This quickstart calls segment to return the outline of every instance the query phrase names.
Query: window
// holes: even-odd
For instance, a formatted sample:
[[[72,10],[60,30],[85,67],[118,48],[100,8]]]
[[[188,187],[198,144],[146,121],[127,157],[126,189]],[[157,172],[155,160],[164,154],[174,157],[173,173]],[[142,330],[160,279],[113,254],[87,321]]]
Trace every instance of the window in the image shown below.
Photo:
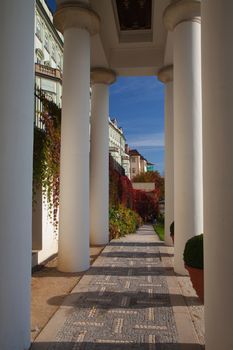
[[[38,48],[34,51],[36,51],[36,55],[37,61],[38,64],[42,64],[42,63],[44,59],[44,55],[42,50]]]
[[[58,54],[58,58],[57,63],[58,67],[61,68],[61,56],[62,55]]]
[[[45,60],[47,61],[44,61],[44,65],[48,67],[51,67],[50,61],[49,60]]]
[[[49,37],[48,33],[45,33],[44,45],[45,49],[49,52]]]
[[[41,41],[42,37],[42,28],[41,23],[38,18],[36,21],[36,34],[37,36]]]
[[[135,157],[132,157],[132,163],[135,163],[136,161]]]
[[[46,98],[48,100],[52,102],[56,102],[56,94],[50,93],[52,92],[44,91],[43,91]]]
[[[56,50],[54,42],[52,45],[52,49],[51,56],[56,63]]]
[[[135,174],[136,173],[136,169],[134,168],[132,168],[132,173]]]

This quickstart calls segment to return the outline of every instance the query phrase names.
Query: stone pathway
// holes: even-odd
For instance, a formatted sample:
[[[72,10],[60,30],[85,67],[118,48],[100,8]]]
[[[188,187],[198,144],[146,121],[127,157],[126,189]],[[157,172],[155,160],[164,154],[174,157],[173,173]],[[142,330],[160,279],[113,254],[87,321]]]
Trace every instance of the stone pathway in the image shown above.
[[[112,350],[197,350],[201,349],[185,300],[181,293],[177,279],[174,275],[171,263],[171,254],[154,233],[153,226],[145,225],[135,234],[129,235],[121,239],[111,241],[74,289],[71,294],[66,297],[63,304],[36,340],[32,347],[33,350]],[[58,296],[49,300],[49,304],[57,304],[63,296]]]
[[[60,300],[60,303],[52,304],[48,304],[48,300],[57,295],[58,293],[63,294],[64,298],[70,293],[77,284],[81,278],[84,274],[83,272],[79,273],[69,273],[61,272],[57,270],[58,260],[57,256],[55,258],[47,262],[44,267],[40,269],[32,274],[31,285],[31,342],[35,339],[61,305],[63,304],[63,299]],[[92,246],[90,249],[90,263],[93,264],[97,257],[100,253],[104,246],[100,246],[96,247]]]

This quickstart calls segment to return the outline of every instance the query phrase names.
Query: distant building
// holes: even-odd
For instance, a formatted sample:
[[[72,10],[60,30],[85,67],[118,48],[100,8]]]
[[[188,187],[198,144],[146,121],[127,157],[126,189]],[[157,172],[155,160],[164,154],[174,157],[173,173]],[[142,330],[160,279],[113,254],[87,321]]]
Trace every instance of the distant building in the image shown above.
[[[131,179],[140,173],[140,168],[141,170],[140,163],[140,153],[138,151],[134,149],[129,151],[130,159],[130,177]]]
[[[126,140],[122,128],[118,126],[118,124],[116,118],[114,119],[109,119],[109,151],[113,158],[124,168],[126,176],[130,177],[130,163],[129,156],[126,152]]]
[[[154,164],[149,162],[147,162],[147,172],[152,171],[154,171]]]
[[[63,37],[55,28],[53,24],[53,16],[46,3],[45,0],[36,0],[35,19],[35,53],[34,57],[35,67],[35,82],[36,88],[42,90],[48,99],[52,100],[54,102],[59,106],[61,106],[62,87],[62,77],[63,55]],[[41,108],[39,100],[37,98],[35,107],[36,113],[36,125],[40,127],[39,123]]]
[[[130,151],[129,149],[130,161],[130,177],[131,179],[137,175],[147,172],[147,160],[135,149],[131,149]]]
[[[143,173],[147,172],[147,161],[141,154],[140,157],[140,163],[141,173]]]

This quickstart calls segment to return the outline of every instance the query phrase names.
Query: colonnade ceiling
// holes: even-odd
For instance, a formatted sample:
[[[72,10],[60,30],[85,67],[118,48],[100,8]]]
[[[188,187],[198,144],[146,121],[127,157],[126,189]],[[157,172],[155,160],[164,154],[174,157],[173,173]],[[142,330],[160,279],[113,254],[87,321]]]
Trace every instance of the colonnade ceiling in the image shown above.
[[[155,75],[164,62],[167,34],[166,30],[163,23],[163,12],[170,2],[170,0],[90,0],[91,7],[100,16],[101,22],[101,26],[100,33],[92,37],[91,54],[91,66],[105,66],[113,69],[120,75]]]

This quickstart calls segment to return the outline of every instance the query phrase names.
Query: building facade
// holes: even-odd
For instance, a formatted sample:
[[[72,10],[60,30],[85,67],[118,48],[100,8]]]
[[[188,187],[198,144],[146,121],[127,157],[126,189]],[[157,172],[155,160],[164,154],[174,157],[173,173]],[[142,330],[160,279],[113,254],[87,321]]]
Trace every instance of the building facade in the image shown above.
[[[140,163],[141,173],[143,173],[147,172],[147,160],[141,155],[140,159]]]
[[[127,152],[126,141],[122,128],[118,126],[117,120],[116,118],[112,119],[109,118],[109,151],[113,158],[123,167],[125,171],[125,175],[129,177],[130,179],[130,162],[129,155],[125,152]]]
[[[154,171],[154,164],[150,162],[147,162],[147,172],[152,171]]]
[[[134,177],[142,173],[148,172],[147,171],[147,160],[135,149],[131,149],[130,151],[129,149],[130,163],[130,178],[133,179],[133,177]]]
[[[45,93],[46,97],[54,102],[61,107],[62,85],[63,50],[63,37],[55,28],[53,24],[53,17],[47,5],[45,0],[36,0],[35,19],[35,50],[34,54],[35,70],[36,77],[35,82],[36,88],[41,90]],[[39,106],[37,105],[35,110],[39,111]]]

